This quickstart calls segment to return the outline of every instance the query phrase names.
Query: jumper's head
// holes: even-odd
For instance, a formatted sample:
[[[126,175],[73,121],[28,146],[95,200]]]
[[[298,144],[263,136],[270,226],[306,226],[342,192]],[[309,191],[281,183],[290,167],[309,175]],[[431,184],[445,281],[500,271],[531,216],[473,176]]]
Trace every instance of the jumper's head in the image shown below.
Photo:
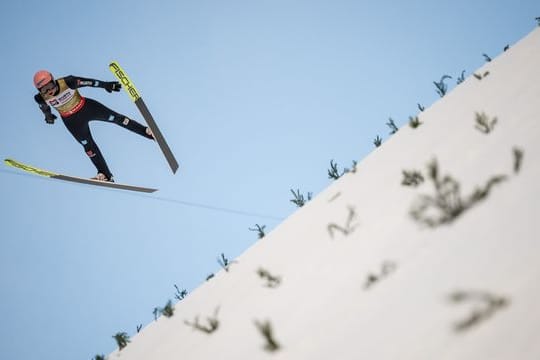
[[[33,79],[35,87],[39,90],[41,94],[46,94],[50,92],[54,93],[56,89],[56,83],[51,73],[45,70],[41,70],[36,72]]]

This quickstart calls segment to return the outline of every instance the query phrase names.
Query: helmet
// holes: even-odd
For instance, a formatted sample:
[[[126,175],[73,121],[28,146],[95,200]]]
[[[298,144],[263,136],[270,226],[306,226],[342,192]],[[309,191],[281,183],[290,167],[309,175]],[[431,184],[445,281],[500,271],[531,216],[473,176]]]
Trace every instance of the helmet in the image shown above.
[[[37,72],[36,72],[33,79],[35,87],[39,89],[40,88],[46,84],[54,80],[52,74],[49,72],[45,70],[41,70]]]

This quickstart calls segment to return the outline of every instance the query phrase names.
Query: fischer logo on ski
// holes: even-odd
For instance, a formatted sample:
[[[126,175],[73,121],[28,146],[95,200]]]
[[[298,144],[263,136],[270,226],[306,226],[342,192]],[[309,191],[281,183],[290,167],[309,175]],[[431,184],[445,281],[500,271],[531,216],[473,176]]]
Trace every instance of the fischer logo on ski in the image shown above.
[[[20,169],[27,172],[42,176],[49,177],[53,177],[57,175],[59,175],[58,174],[45,170],[41,169],[28,165],[24,164],[12,159],[4,159],[4,162],[8,165],[12,167]]]
[[[123,87],[134,102],[141,98],[139,93],[129,78],[118,63],[114,61],[109,64],[110,69],[113,73],[120,81]]]

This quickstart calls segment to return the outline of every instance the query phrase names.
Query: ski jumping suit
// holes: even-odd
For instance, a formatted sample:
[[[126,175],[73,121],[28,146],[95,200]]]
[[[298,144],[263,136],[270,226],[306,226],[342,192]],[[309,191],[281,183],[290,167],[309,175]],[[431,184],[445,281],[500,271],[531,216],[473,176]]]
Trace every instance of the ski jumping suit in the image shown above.
[[[100,87],[104,88],[109,83],[93,79],[71,76],[67,76],[56,80],[57,92],[51,96],[39,93],[34,96],[35,101],[38,103],[48,122],[51,117],[54,119],[50,106],[54,107],[59,113],[66,127],[79,143],[83,146],[84,150],[96,168],[99,173],[103,173],[108,179],[112,179],[112,175],[100,150],[92,137],[89,126],[89,121],[96,120],[114,123],[149,139],[153,139],[152,135],[146,134],[146,127],[139,123],[131,119],[108,108],[99,102],[89,98],[82,97],[77,89],[81,87]]]

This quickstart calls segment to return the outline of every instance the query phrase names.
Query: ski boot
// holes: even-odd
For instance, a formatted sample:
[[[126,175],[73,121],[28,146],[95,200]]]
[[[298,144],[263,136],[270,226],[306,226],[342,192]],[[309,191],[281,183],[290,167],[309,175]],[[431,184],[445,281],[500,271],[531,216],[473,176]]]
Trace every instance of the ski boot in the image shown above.
[[[96,176],[91,178],[93,180],[95,180],[107,182],[114,182],[114,181],[113,177],[109,178],[104,174],[102,173],[98,173]]]
[[[151,136],[152,139],[155,140],[155,138],[152,131],[148,126],[145,131],[148,136]]]

